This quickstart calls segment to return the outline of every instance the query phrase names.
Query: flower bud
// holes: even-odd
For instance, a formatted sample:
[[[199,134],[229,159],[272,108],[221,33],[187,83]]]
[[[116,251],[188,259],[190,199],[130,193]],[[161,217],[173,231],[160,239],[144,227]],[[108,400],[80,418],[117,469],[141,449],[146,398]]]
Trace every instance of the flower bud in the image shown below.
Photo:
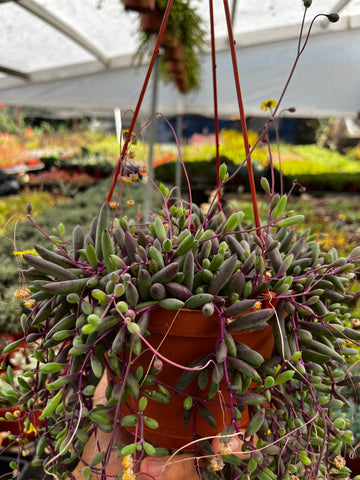
[[[157,357],[154,361],[153,366],[155,369],[155,370],[159,371],[162,370],[163,366],[163,362]]]
[[[131,321],[133,321],[135,319],[136,315],[135,311],[131,309],[128,309],[125,314],[127,318]]]
[[[334,23],[338,22],[339,18],[340,18],[338,14],[336,13],[332,13],[328,15],[327,16],[328,20],[332,23]]]
[[[303,3],[305,8],[309,8],[311,6],[312,2],[312,0],[303,0]]]

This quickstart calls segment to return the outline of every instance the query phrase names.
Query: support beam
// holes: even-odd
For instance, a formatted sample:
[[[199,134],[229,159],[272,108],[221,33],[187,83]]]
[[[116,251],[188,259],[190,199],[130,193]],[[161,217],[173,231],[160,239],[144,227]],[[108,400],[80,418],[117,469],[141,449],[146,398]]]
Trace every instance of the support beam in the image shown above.
[[[43,7],[33,0],[19,0],[15,3],[44,21],[71,39],[98,59],[105,67],[109,67],[109,59],[91,42],[79,33],[73,29],[66,23],[47,9]]]
[[[0,72],[5,73],[5,74],[21,78],[25,80],[29,80],[30,76],[27,74],[23,72],[0,65]],[[3,2],[4,2],[4,0],[0,0]]]

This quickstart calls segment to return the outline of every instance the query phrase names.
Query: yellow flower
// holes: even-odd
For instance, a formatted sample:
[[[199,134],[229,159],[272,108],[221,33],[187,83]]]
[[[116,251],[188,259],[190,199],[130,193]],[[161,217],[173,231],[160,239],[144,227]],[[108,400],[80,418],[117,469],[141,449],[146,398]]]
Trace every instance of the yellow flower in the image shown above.
[[[355,328],[360,326],[360,319],[356,318],[352,318],[351,321],[354,328],[355,326]]]
[[[136,152],[134,151],[129,151],[128,154],[128,158],[133,159],[136,157]]]
[[[35,299],[25,299],[24,302],[25,305],[30,308],[35,304]]]
[[[25,427],[26,423],[24,420],[24,430],[26,434],[28,434],[35,433],[33,434],[37,435],[37,431],[35,427],[31,421],[30,424],[30,425],[28,429],[26,431]]]
[[[122,183],[126,185],[131,184],[132,182],[132,178],[129,176],[122,176],[121,179]]]
[[[254,307],[253,305],[252,311],[257,311],[261,309],[262,307],[262,303],[260,301],[256,301],[258,302],[255,302]]]
[[[341,212],[338,216],[340,220],[345,220],[346,218],[347,217],[343,214]]]
[[[16,256],[21,256],[21,257],[25,254],[38,255],[35,249],[30,249],[32,250],[17,251],[13,251],[13,255]]]
[[[15,298],[18,299],[25,299],[30,296],[30,290],[27,288],[23,289],[17,289],[14,293]]]
[[[127,201],[127,206],[134,206],[135,203],[134,200],[130,199],[128,200]]]
[[[337,455],[334,460],[334,465],[340,470],[346,465],[346,461],[345,460],[342,456],[338,455]]]
[[[146,175],[150,172],[149,171],[148,167],[144,166],[143,166],[139,168],[139,173],[142,175]]]
[[[271,112],[275,108],[277,104],[276,100],[272,99],[268,99],[267,101],[263,102],[262,101],[261,108],[262,110],[267,111],[269,108]]]
[[[232,447],[231,442],[230,442],[226,444],[224,443],[220,443],[221,447],[220,448],[220,454],[225,456],[228,455],[232,454]]]
[[[123,457],[122,462],[123,469],[122,480],[135,480],[135,475],[133,470],[134,466],[134,462],[132,456],[128,455]]]
[[[109,205],[111,209],[116,209],[117,204],[116,201],[111,201],[110,200]]]
[[[217,455],[212,458],[210,462],[210,466],[214,472],[221,471],[224,467],[225,465],[223,460],[220,455]]]

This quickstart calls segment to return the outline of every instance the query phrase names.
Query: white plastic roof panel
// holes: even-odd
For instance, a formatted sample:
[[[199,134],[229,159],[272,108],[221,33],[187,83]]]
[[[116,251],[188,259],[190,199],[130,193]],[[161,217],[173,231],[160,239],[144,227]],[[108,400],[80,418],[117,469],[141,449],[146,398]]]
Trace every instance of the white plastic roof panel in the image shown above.
[[[12,0],[0,2],[0,67],[26,74],[26,78],[0,72],[0,103],[66,108],[88,113],[96,106],[101,112],[110,112],[117,104],[126,109],[133,109],[140,90],[145,70],[132,64],[138,41],[138,13],[125,11],[120,0]],[[293,99],[299,112],[324,115],[331,111],[335,114],[354,114],[360,110],[359,88],[360,80],[360,46],[358,34],[360,30],[360,0],[314,0],[306,18],[310,21],[316,14],[340,11],[341,21],[333,25],[318,19],[313,34],[293,82],[306,77],[305,96],[309,101],[300,100],[304,85],[293,87],[288,91],[289,99]],[[248,90],[245,95],[248,111],[253,112],[259,108],[258,97],[263,99],[276,96],[282,80],[286,77],[285,69],[290,65],[296,50],[296,39],[304,9],[302,0],[237,0],[234,21],[234,28],[244,85]],[[232,82],[232,73],[225,67],[228,48],[222,0],[214,0],[217,45],[224,67],[219,70],[222,86]],[[185,111],[211,110],[209,57],[204,56],[203,89],[185,97]],[[160,84],[159,108],[175,112],[178,101],[173,87]],[[208,22],[208,0],[191,0],[207,24]],[[223,114],[235,114],[236,102],[229,99],[223,102]],[[306,92],[309,84],[314,89],[319,84],[318,90]],[[306,69],[317,76],[307,76]],[[328,88],[322,81],[328,80]],[[144,108],[150,107],[146,102]]]

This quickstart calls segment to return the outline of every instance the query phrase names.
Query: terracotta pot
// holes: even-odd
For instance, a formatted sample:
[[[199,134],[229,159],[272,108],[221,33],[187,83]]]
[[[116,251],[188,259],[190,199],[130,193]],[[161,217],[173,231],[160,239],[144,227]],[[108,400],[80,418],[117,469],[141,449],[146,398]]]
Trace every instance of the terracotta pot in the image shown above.
[[[0,431],[5,432],[9,432],[16,436],[21,436],[31,441],[35,439],[36,435],[34,431],[27,433],[24,430],[25,426],[23,425],[27,418],[27,413],[21,410],[20,409],[20,405],[11,405],[13,406],[1,407],[0,410],[0,417],[4,417],[7,412],[11,412],[14,416],[19,415],[15,420],[6,420],[0,421]],[[39,419],[42,412],[39,410],[31,414],[31,422],[36,431],[42,423]],[[5,446],[7,445],[12,441],[5,439],[2,444]]]
[[[173,74],[178,74],[186,72],[185,71],[185,66],[183,61],[168,60],[167,63],[167,68],[170,74],[175,73]]]
[[[353,476],[358,475],[360,475],[360,457],[355,457],[353,458],[349,456],[346,456],[346,465],[351,471]]]
[[[141,28],[144,32],[149,33],[159,33],[159,32],[163,17],[163,13],[160,9],[155,9],[155,10],[145,13],[140,13],[140,22]]]
[[[186,94],[189,90],[188,82],[187,82],[186,78],[186,74],[182,74],[184,75],[177,76],[174,78],[174,82],[179,91],[183,94]]]
[[[169,60],[177,61],[181,61],[183,58],[184,49],[182,43],[180,43],[175,46],[167,48],[165,54],[166,58]]]
[[[187,366],[197,359],[214,351],[219,334],[219,319],[217,315],[210,317],[204,316],[200,310],[194,310],[184,309],[178,312],[159,309],[151,311],[148,329],[152,334],[146,338],[156,350],[165,357],[178,364]],[[159,424],[159,428],[155,430],[148,429],[145,425],[144,436],[148,441],[169,448],[179,448],[193,440],[193,424],[191,419],[187,425],[183,425],[183,418],[184,410],[183,406],[184,394],[172,395],[170,404],[164,404],[154,401],[149,398],[145,413],[148,417],[155,418]],[[208,387],[204,390],[199,389],[196,378],[184,391],[185,395],[193,395],[202,401],[211,411],[217,423],[217,428],[212,428],[197,412],[196,419],[196,431],[203,437],[216,435],[231,423],[230,406],[226,407],[222,403],[229,404],[229,398],[224,379],[220,382],[218,393],[208,402]],[[270,358],[274,345],[274,340],[271,326],[264,330],[232,332],[233,338],[237,341],[245,344],[262,354],[265,359]],[[156,377],[160,382],[174,386],[182,373],[182,370],[163,361],[163,369]],[[154,355],[147,349],[134,364],[135,369],[142,364],[145,373],[152,364]],[[137,402],[129,399],[127,406],[123,406],[122,415],[137,412]],[[239,422],[239,427],[247,426],[248,422],[247,410]],[[152,387],[143,387],[147,389],[157,389]]]
[[[165,48],[166,51],[171,50],[175,48],[179,45],[179,40],[169,28],[168,26],[167,26],[162,38],[160,45]]]
[[[148,12],[155,9],[156,4],[155,0],[122,0],[125,10],[131,10],[141,12]]]

